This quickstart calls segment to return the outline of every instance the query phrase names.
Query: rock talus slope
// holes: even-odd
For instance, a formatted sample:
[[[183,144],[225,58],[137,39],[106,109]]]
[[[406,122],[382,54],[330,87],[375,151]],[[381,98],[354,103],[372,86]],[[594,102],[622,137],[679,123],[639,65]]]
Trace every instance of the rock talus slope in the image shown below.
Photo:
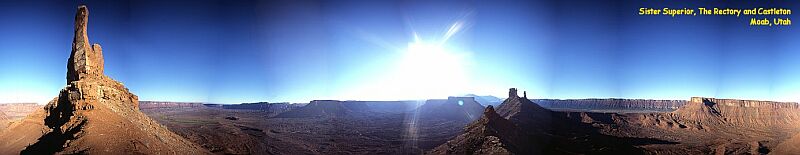
[[[34,112],[24,118],[20,121],[17,121],[9,125],[6,130],[0,131],[0,139],[3,139],[0,142],[0,154],[20,154],[20,151],[24,149],[27,146],[37,142],[37,139],[41,137],[44,133],[48,131],[48,128],[44,125],[45,111],[40,108]]]
[[[75,31],[71,55],[68,61],[67,70],[67,86],[61,90],[58,96],[47,104],[41,112],[36,112],[11,128],[0,133],[0,139],[11,139],[16,141],[0,146],[0,150],[18,151],[21,145],[27,145],[19,154],[100,154],[119,153],[142,154],[207,154],[208,152],[197,145],[168,130],[139,111],[138,97],[130,92],[120,83],[103,74],[103,63],[102,50],[99,44],[90,45],[87,35],[88,10],[85,5],[80,5],[76,14]],[[29,133],[36,135],[34,131],[43,131],[35,141],[28,141],[31,137],[24,137],[20,138],[18,133]]]
[[[6,128],[9,122],[10,122],[10,118],[8,118],[8,117],[4,112],[0,111],[0,131],[1,131]]]
[[[775,149],[771,154],[792,154],[796,155],[800,154],[800,133],[787,140],[778,145]]]

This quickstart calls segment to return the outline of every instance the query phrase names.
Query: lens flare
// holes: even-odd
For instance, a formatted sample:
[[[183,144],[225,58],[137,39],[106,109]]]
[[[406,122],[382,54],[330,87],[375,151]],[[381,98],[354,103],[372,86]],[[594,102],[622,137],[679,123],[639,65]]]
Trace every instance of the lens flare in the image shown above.
[[[474,93],[475,89],[472,90],[469,72],[469,67],[471,64],[470,56],[468,52],[454,50],[448,47],[447,41],[466,28],[465,21],[459,20],[450,25],[448,29],[443,32],[441,37],[431,37],[439,39],[433,39],[425,38],[414,31],[411,32],[412,38],[405,48],[395,50],[400,52],[393,65],[386,69],[387,73],[374,76],[373,81],[364,81],[365,84],[346,93],[340,98],[347,99],[372,100],[398,100],[439,98],[461,94]]]

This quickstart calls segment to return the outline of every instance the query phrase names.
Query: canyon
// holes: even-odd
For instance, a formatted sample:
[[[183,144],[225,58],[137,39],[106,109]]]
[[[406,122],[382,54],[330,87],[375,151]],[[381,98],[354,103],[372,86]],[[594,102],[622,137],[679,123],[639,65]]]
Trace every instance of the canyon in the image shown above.
[[[516,95],[517,89],[509,89],[509,96],[497,108],[481,106],[470,97],[451,97],[447,99],[434,99],[416,102],[419,106],[409,111],[404,110],[388,111],[377,108],[385,104],[416,105],[407,101],[401,102],[316,100],[277,115],[259,106],[261,110],[225,109],[214,106],[177,106],[172,110],[142,110],[177,133],[190,139],[217,154],[249,153],[254,154],[280,154],[299,152],[311,154],[371,154],[375,153],[404,154],[604,154],[612,153],[641,154],[788,154],[794,152],[800,130],[797,103],[695,97],[688,100],[593,99],[588,99],[577,102],[573,100],[559,100],[571,110],[551,110],[534,101],[538,100]],[[230,137],[249,140],[238,142],[223,139]],[[626,112],[626,108],[637,109]]]
[[[77,8],[71,52],[67,60],[66,83],[53,99],[44,105],[29,103],[0,104],[0,154],[798,154],[800,143],[800,104],[793,102],[785,102],[695,97],[684,100],[616,99],[529,99],[525,90],[520,97],[517,87],[508,89],[508,97],[504,99],[491,96],[467,95],[433,99],[392,101],[314,100],[304,103],[276,103],[262,102],[234,104],[158,101],[142,101],[122,83],[105,74],[103,51],[99,44],[90,44],[87,32],[89,13],[85,4]]]
[[[800,108],[797,103],[696,97],[684,100],[600,99],[560,100],[527,99],[527,96],[516,96],[517,89],[509,89],[509,96],[496,108],[490,105],[485,107],[478,103],[474,97],[453,97],[420,101],[353,101],[319,100],[299,104],[275,103],[218,104],[182,102],[142,101],[139,106],[142,112],[170,130],[214,154],[367,154],[600,154],[613,153],[636,154],[792,154],[798,151],[797,145],[800,133]],[[42,118],[44,114],[40,111],[31,113],[27,118]],[[35,120],[28,119],[11,124],[32,124]],[[25,128],[32,132],[43,132],[47,131],[29,126]]]

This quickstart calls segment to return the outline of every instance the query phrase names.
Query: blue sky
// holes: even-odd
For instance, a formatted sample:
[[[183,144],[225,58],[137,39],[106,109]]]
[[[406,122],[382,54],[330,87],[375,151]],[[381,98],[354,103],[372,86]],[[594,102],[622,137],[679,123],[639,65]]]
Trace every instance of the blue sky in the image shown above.
[[[74,14],[78,3],[89,4],[89,41],[103,45],[107,75],[123,83],[143,100],[190,101],[229,103],[265,101],[276,102],[305,102],[315,99],[336,99],[385,100],[431,98],[444,98],[448,95],[472,93],[504,97],[508,87],[518,87],[534,98],[628,98],[687,99],[692,96],[769,100],[797,101],[800,93],[800,38],[795,27],[747,27],[748,18],[637,16],[638,7],[749,7],[754,6],[796,8],[799,3],[792,1],[603,1],[589,0],[567,1],[234,1],[212,0],[186,1],[88,1],[72,2],[50,1],[2,1],[0,12],[0,32],[4,37],[0,38],[0,102],[42,102],[53,98],[65,84],[66,61],[69,56]]]

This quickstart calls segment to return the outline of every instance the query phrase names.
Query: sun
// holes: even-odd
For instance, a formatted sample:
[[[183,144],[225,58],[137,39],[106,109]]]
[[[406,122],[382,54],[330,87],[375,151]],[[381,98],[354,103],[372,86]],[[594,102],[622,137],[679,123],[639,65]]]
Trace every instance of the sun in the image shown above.
[[[440,98],[468,93],[470,84],[470,77],[468,72],[468,68],[471,64],[468,58],[468,54],[451,50],[439,44],[415,41],[408,44],[407,48],[402,50],[400,54],[392,66],[386,69],[383,75],[376,76],[379,80],[373,82],[346,95],[350,99],[358,98],[364,100],[410,100]]]
[[[466,68],[467,63],[465,54],[449,50],[441,45],[422,42],[411,42],[408,46],[402,57],[398,63],[390,81],[397,87],[395,88],[400,88],[398,94],[405,94],[410,98],[440,98],[460,94],[467,90],[469,83],[469,76]]]
[[[403,49],[396,49],[399,53],[389,67],[387,67],[381,75],[376,75],[374,81],[363,81],[369,83],[345,93],[342,98],[366,100],[410,100],[440,98],[444,98],[469,93],[474,90],[471,86],[472,81],[470,77],[469,69],[473,64],[470,58],[469,52],[455,50],[448,47],[447,41],[454,36],[465,27],[464,22],[456,22],[445,31],[442,36],[437,39],[424,40],[416,32],[412,32],[413,38]]]

